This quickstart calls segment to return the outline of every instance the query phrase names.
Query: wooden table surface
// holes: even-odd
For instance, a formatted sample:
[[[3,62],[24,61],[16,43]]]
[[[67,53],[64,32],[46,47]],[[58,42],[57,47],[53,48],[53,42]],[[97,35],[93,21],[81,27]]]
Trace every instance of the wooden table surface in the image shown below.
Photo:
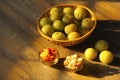
[[[0,80],[120,80],[120,0],[0,0]],[[68,47],[64,47],[53,44],[45,39],[41,37],[36,29],[36,24],[38,16],[46,9],[50,7],[61,3],[73,3],[82,5],[86,6],[92,10],[95,14],[97,19],[97,23],[96,28],[94,32],[87,40],[80,44],[74,46]],[[110,46],[109,50],[113,53],[115,57],[112,63],[108,65],[104,65],[97,60],[93,61],[86,61],[86,62],[83,68],[80,72],[74,73],[69,72],[65,70],[62,63],[64,59],[66,56],[71,54],[76,53],[83,55],[84,50],[89,47],[94,47],[95,40],[96,41],[100,39],[104,39],[107,40]],[[58,63],[55,66],[51,67],[44,65],[39,61],[38,54],[39,50],[48,47],[52,47],[58,49],[60,53],[60,59]]]

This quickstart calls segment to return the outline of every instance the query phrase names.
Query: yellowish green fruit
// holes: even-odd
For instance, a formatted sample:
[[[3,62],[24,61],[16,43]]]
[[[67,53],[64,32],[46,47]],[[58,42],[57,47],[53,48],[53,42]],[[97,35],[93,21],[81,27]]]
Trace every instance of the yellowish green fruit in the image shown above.
[[[65,39],[65,35],[61,32],[54,32],[52,35],[52,39],[59,40],[64,40]]]
[[[53,15],[55,13],[60,13],[60,9],[56,7],[52,8],[50,11],[50,15]]]
[[[47,24],[51,24],[51,21],[49,17],[43,17],[42,19],[41,17],[40,24],[42,27]]]
[[[107,50],[105,50],[101,52],[99,56],[100,61],[105,64],[108,64],[112,62],[114,58],[113,53]]]
[[[60,20],[55,20],[53,23],[53,28],[56,30],[60,31],[64,31],[65,24]]]
[[[87,48],[84,53],[86,59],[88,60],[92,60],[96,58],[97,56],[97,51],[93,48]]]
[[[79,6],[80,7],[77,7],[74,11],[74,15],[77,20],[81,20],[87,16],[87,10]]]
[[[74,19],[73,15],[69,14],[67,14],[63,16],[62,21],[67,24],[71,23]]]
[[[64,9],[63,7],[63,13],[66,14],[73,14],[74,11],[73,8],[69,7],[65,7]]]
[[[81,35],[77,32],[72,32],[68,34],[68,40],[73,40],[81,37]]]
[[[106,50],[109,48],[109,45],[107,41],[103,40],[98,40],[95,44],[95,48],[97,51],[101,51]]]
[[[90,29],[92,28],[93,22],[90,18],[84,18],[81,23],[81,27],[84,28],[91,30]]]
[[[71,24],[65,26],[64,31],[66,34],[70,34],[72,32],[77,31],[77,27],[76,24],[71,23]]]
[[[51,37],[52,33],[53,35],[54,30],[53,26],[52,26],[48,24],[46,25],[44,25],[41,30],[43,34],[44,33],[46,35]]]
[[[55,13],[51,15],[50,16],[50,20],[53,21],[61,19],[60,18],[60,14],[59,13]]]

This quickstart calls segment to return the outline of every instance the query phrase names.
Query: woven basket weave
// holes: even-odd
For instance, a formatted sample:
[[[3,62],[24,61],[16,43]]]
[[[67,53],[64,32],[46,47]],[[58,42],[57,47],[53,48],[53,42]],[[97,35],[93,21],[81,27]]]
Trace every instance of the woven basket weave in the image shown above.
[[[84,41],[91,35],[94,30],[96,26],[96,19],[94,13],[88,8],[84,6],[76,4],[60,4],[49,8],[46,10],[41,14],[40,15],[38,18],[37,23],[37,28],[38,32],[42,35],[41,36],[53,43],[58,45],[65,46],[71,46],[79,44]],[[93,22],[93,26],[91,30],[87,33],[79,38],[78,38],[74,40],[55,40],[47,36],[41,32],[40,21],[41,18],[47,16],[49,16],[49,12],[51,8],[56,7],[62,7],[62,8],[66,7],[70,7],[77,8],[75,7],[80,6],[87,10],[88,10],[88,11],[90,14],[90,18],[91,18]]]

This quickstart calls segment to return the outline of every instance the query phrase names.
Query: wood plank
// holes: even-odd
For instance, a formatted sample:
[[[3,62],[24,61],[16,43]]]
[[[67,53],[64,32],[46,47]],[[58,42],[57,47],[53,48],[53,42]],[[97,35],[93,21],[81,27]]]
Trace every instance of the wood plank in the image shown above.
[[[120,17],[119,15],[120,11],[120,1],[118,0],[89,0],[91,1],[85,0],[73,0],[75,1],[67,0],[36,0],[0,0],[0,80],[119,80],[120,78],[120,44],[117,42],[120,42],[120,31],[119,33]],[[41,37],[36,29],[36,24],[38,16],[46,9],[60,3],[75,3],[83,5],[88,7],[95,13],[97,20],[97,27],[92,35],[86,41],[81,44],[69,47],[64,47],[53,44],[45,39]],[[104,65],[97,60],[93,61],[86,61],[82,70],[78,72],[74,73],[66,71],[63,65],[63,61],[66,56],[74,53],[78,53],[79,54],[84,58],[84,50],[88,47],[94,46],[94,42],[99,39],[106,39],[110,44],[110,50],[114,53],[115,57],[115,58],[112,64],[108,65]],[[60,57],[59,61],[55,66],[51,67],[45,65],[40,62],[38,55],[40,49],[46,48],[47,47],[52,47],[57,49],[60,53]]]

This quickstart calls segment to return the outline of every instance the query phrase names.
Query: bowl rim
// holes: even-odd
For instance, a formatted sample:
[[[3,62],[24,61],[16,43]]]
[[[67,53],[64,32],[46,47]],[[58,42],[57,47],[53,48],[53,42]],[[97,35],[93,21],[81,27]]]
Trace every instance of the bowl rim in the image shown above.
[[[94,30],[96,26],[96,22],[97,23],[95,14],[92,12],[92,10],[85,6],[78,4],[64,3],[66,4],[58,4],[50,7],[42,12],[39,16],[37,22],[37,28],[38,32],[42,35],[41,36],[51,41],[64,43],[69,42],[77,41],[81,39],[83,39],[91,34]],[[84,8],[87,9],[87,10],[90,14],[92,17],[91,19],[94,21],[94,25],[93,26],[90,30],[90,31],[80,37],[73,40],[57,40],[53,39],[50,37],[41,32],[40,25],[39,23],[41,18],[42,18],[44,14],[48,12],[51,8],[56,7],[61,7],[61,6],[65,7],[69,6],[78,7],[79,6]]]

